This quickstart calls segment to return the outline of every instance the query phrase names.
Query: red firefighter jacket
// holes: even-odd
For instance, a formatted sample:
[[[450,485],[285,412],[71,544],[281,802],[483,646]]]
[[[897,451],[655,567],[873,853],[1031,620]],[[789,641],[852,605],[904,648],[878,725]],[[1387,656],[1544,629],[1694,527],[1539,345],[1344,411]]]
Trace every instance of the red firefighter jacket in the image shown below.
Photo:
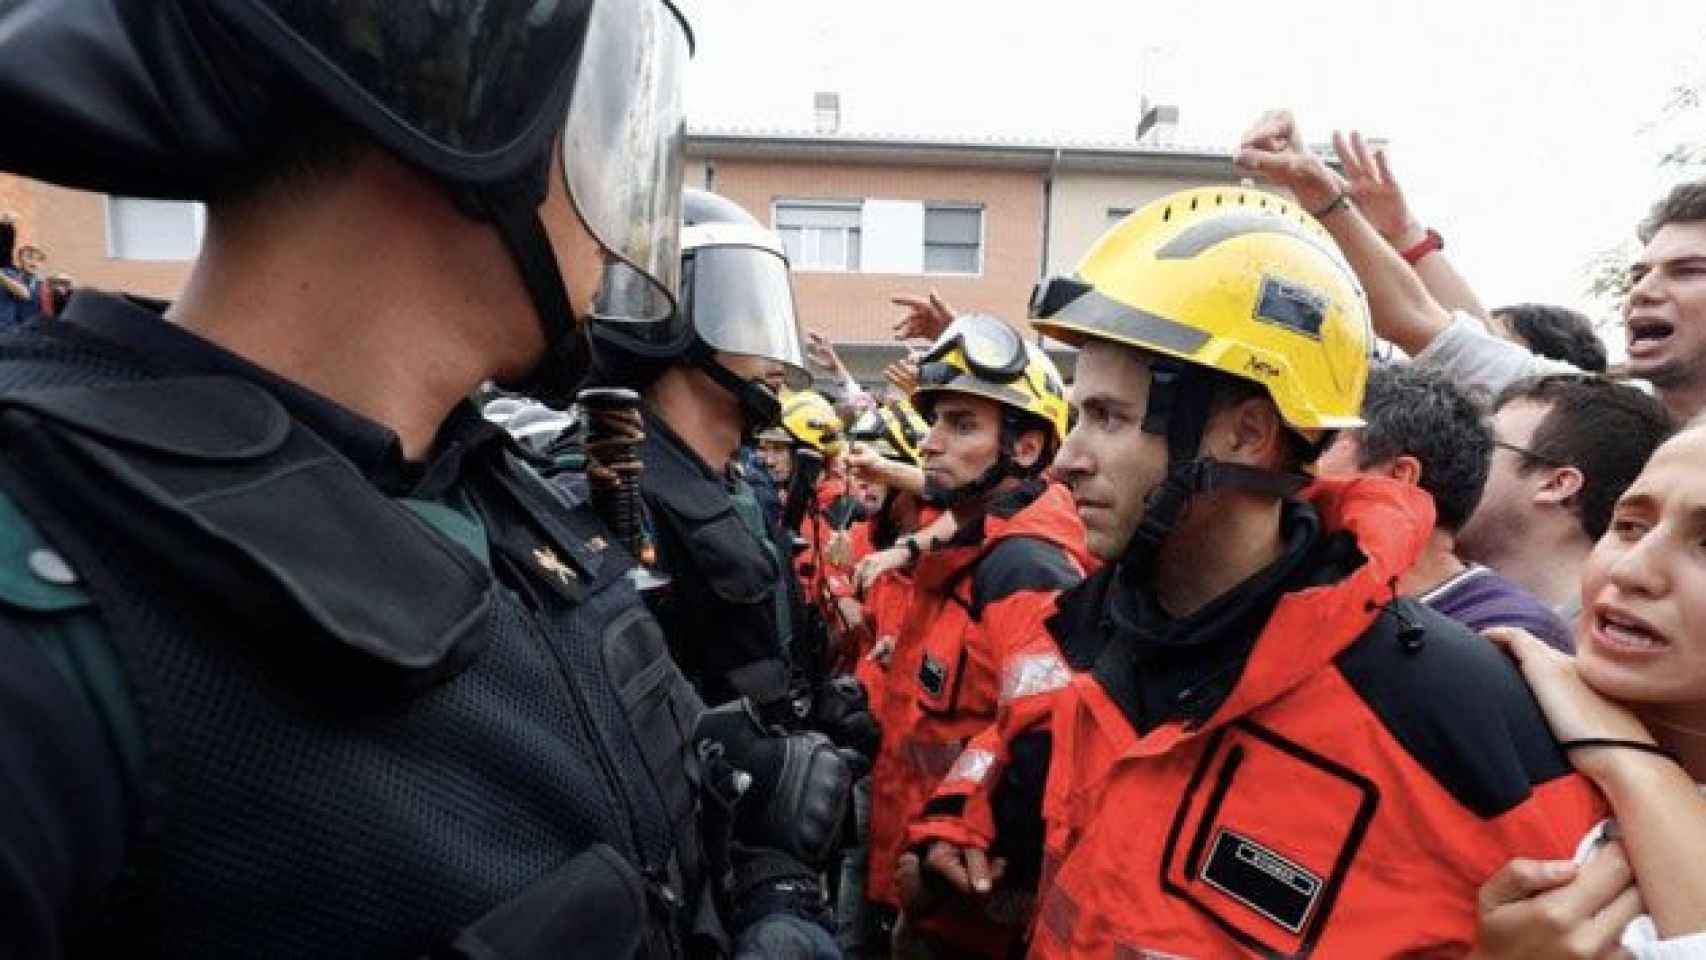
[[[1417,556],[1433,524],[1432,505],[1418,489],[1381,479],[1318,481],[1307,492],[1327,536],[1354,537],[1355,561],[1345,573],[1279,596],[1225,699],[1203,720],[1167,720],[1140,732],[1119,653],[1100,627],[1114,573],[1107,571],[1061,597],[1047,627],[1071,670],[1067,681],[1041,697],[1047,708],[1004,712],[999,732],[979,742],[991,755],[960,779],[965,814],[919,824],[911,839],[982,843],[992,836],[986,795],[1014,745],[1043,729],[1049,746],[1041,805],[1044,865],[1031,951],[1033,957],[1241,956],[1362,957],[1463,955],[1472,947],[1477,887],[1511,857],[1565,858],[1606,808],[1590,784],[1569,770],[1520,674],[1494,646],[1415,602],[1393,598],[1395,579]]]
[[[994,502],[981,521],[968,523],[950,544],[923,555],[914,572],[914,588],[892,658],[882,708],[883,743],[874,771],[868,897],[895,905],[898,900],[893,881],[896,860],[905,843],[906,824],[917,815],[966,742],[990,724],[995,715],[1003,672],[1015,644],[1024,637],[1009,627],[1051,607],[1054,593],[1079,581],[1089,561],[1082,527],[1067,489],[1038,481]]]

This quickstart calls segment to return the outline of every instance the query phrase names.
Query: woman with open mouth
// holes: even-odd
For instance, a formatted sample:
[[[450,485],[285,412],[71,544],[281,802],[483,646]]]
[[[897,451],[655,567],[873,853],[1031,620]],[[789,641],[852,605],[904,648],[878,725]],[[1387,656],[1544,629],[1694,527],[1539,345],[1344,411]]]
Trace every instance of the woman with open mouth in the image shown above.
[[[1609,528],[1583,568],[1576,657],[1565,656],[1521,630],[1499,628],[1486,633],[1516,657],[1567,756],[1605,795],[1615,815],[1585,837],[1574,864],[1515,860],[1482,888],[1479,957],[1630,956],[1637,958],[1706,957],[1706,799],[1697,783],[1706,783],[1706,469],[1706,422],[1698,420],[1662,445],[1618,503]]]

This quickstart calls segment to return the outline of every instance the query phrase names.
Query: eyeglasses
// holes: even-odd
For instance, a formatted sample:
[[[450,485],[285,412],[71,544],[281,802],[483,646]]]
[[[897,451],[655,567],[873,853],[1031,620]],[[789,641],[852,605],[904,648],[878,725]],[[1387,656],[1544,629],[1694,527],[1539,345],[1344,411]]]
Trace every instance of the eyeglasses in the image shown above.
[[[1492,442],[1492,446],[1512,452],[1528,460],[1559,468],[1572,467],[1572,464],[1559,459],[1538,454],[1527,448],[1495,438]]]

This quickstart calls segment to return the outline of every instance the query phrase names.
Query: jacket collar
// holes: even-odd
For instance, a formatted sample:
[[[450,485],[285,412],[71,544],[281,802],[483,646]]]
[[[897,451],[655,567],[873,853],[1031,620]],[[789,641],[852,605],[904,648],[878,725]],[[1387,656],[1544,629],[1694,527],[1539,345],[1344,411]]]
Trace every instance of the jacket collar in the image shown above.
[[[918,562],[914,580],[925,590],[940,590],[966,574],[986,553],[1003,540],[1023,536],[1043,540],[1059,546],[1086,570],[1094,565],[1086,546],[1086,534],[1069,491],[1058,482],[1032,481],[1021,485],[1006,493],[993,497],[987,510],[961,527],[949,543],[926,554]]]
[[[1433,503],[1418,487],[1383,478],[1356,477],[1318,480],[1300,494],[1320,518],[1324,549],[1311,552],[1311,561],[1284,578],[1293,586],[1270,598],[1271,611],[1257,631],[1234,684],[1211,714],[1190,723],[1167,723],[1140,737],[1117,701],[1126,694],[1106,688],[1093,668],[1073,682],[1095,688],[1088,701],[1099,725],[1141,753],[1163,752],[1183,737],[1215,729],[1274,700],[1306,681],[1362,636],[1395,594],[1397,577],[1420,555],[1434,523]],[[1111,569],[1105,571],[1059,598],[1057,614],[1049,620],[1049,627],[1080,671],[1099,662],[1109,646],[1101,617],[1110,592],[1120,588]],[[1236,610],[1221,610],[1220,615],[1235,617]]]

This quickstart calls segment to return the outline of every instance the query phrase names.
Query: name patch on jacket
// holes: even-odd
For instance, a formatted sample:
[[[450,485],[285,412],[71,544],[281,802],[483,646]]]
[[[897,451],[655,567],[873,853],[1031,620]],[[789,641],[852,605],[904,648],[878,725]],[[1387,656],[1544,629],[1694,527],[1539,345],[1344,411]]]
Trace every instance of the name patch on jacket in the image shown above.
[[[918,677],[923,688],[930,696],[939,696],[944,692],[947,679],[947,669],[946,665],[926,654],[922,661]]]
[[[1321,878],[1298,864],[1250,838],[1225,828],[1220,828],[1200,875],[1203,881],[1294,933],[1300,932],[1323,886]]]

